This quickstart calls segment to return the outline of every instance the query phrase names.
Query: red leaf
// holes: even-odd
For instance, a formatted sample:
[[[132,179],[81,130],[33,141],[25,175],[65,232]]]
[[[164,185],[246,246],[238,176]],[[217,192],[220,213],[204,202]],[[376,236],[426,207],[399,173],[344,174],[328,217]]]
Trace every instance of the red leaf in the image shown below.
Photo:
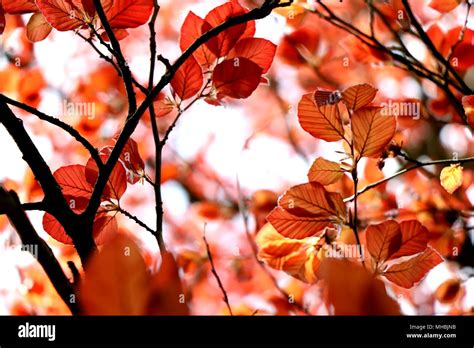
[[[118,224],[115,215],[110,215],[103,213],[99,213],[96,217],[94,222],[93,233],[94,239],[97,245],[104,245],[110,242],[116,234],[118,230]]]
[[[223,57],[227,55],[237,42],[243,35],[251,35],[252,28],[248,29],[249,24],[244,23],[230,28],[221,33],[213,39],[209,40],[208,48],[218,57]],[[232,1],[217,7],[208,13],[204,20],[212,27],[216,27],[229,19],[243,14],[247,12],[239,3],[237,0]]]
[[[281,41],[278,48],[278,54],[287,64],[298,65],[305,64],[309,58],[311,58],[316,54],[320,40],[319,33],[311,27],[302,27],[289,34],[284,36]]]
[[[117,29],[136,28],[146,23],[151,15],[153,8],[153,0],[103,0],[102,3],[108,20],[112,28]]]
[[[125,169],[121,163],[117,163],[114,168],[110,176],[108,183],[105,188],[103,194],[103,199],[114,199],[119,200],[125,192],[127,188],[127,177]],[[98,176],[98,169],[97,165],[94,160],[90,158],[86,166],[85,175],[88,183],[95,186]],[[101,152],[100,156],[103,162],[105,163],[109,157],[110,153]],[[103,151],[107,151],[108,148],[104,148]]]
[[[82,6],[84,8],[85,12],[89,17],[90,19],[94,18],[94,17],[96,13],[95,4],[94,6],[93,0],[81,0]]]
[[[428,247],[424,252],[404,262],[396,264],[387,269],[383,274],[388,280],[404,288],[411,288],[425,276],[427,272],[443,261],[443,259],[432,247]]]
[[[127,175],[127,179],[131,184],[135,184],[139,181],[143,174],[145,169],[145,165],[143,160],[140,155],[136,141],[130,138],[126,144],[121,154],[120,159],[124,165],[127,170],[129,171],[129,175]],[[117,141],[118,135],[113,139]]]
[[[181,28],[180,39],[180,47],[183,52],[191,46],[200,36],[211,28],[211,26],[201,18],[190,11],[183,24]],[[213,44],[208,42],[208,45],[203,45],[194,52],[194,56],[198,62],[202,65],[209,66],[215,62],[216,58],[208,46]],[[217,48],[213,48],[214,52]]]
[[[38,6],[48,22],[56,29],[60,31],[67,31],[76,29],[82,27],[85,23],[82,15],[78,8],[71,3],[73,2],[61,0],[36,0],[37,6]]]
[[[322,217],[302,217],[293,215],[280,207],[276,207],[267,217],[267,220],[279,233],[285,237],[295,239],[302,239],[307,237],[316,236],[322,232],[325,227],[332,225],[331,221],[329,219]]]
[[[421,223],[416,220],[412,220],[408,221],[404,221],[400,223],[400,228],[402,236],[402,243],[400,249],[388,259],[391,260],[404,256],[413,255],[423,251],[427,248],[427,244],[429,240],[428,230]]]
[[[40,11],[31,16],[28,23],[26,28],[27,30],[27,36],[30,41],[34,42],[38,42],[43,40],[49,35],[52,30],[51,25],[47,22],[45,17]]]
[[[299,121],[303,129],[315,137],[329,142],[338,141],[344,139],[344,131],[339,109],[337,104],[329,104],[322,106],[318,106],[316,105],[313,92],[303,96],[298,106],[298,115]]]
[[[264,39],[258,38],[247,38],[239,40],[235,46],[232,50],[227,58],[242,57],[246,58],[257,64],[262,70],[263,75],[268,71],[272,64],[275,55],[276,49],[276,45],[269,41]]]
[[[258,65],[246,58],[239,57],[230,60],[226,60],[216,66],[213,75],[213,83],[219,95],[227,96],[232,98],[241,99],[249,97],[258,86],[261,78],[262,70]]]
[[[199,64],[193,56],[190,56],[181,67],[177,70],[175,75],[171,82],[171,85],[175,94],[183,101],[188,99],[198,94],[203,84],[203,74],[201,68]]]
[[[2,0],[2,2],[3,8],[5,13],[12,14],[22,14],[26,13],[35,12],[39,9],[38,8],[35,2],[35,0]]]
[[[398,222],[391,220],[375,225],[370,225],[367,229],[366,233],[367,247],[369,252],[377,263],[385,261],[396,252],[399,250],[402,242],[402,236]]]
[[[446,13],[451,11],[457,7],[462,1],[463,0],[432,0],[429,4],[430,7],[442,13]]]
[[[54,174],[54,176],[61,188],[64,195],[76,197],[81,197],[89,199],[92,193],[93,189],[90,183],[86,179],[86,167],[82,165],[72,165],[59,168]]]

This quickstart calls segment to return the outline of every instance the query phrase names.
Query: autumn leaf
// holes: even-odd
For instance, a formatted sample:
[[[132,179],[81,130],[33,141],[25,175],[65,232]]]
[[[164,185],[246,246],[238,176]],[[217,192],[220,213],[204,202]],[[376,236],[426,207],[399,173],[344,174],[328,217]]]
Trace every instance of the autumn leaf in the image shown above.
[[[365,107],[354,112],[352,116],[352,129],[355,148],[359,153],[361,157],[378,157],[380,154],[393,138],[396,130],[396,121],[394,117],[386,116],[381,115],[381,109],[378,107]]]
[[[172,254],[166,251],[162,256],[162,263],[157,274],[153,276],[150,287],[150,293],[147,305],[147,315],[161,315],[165,316],[176,315],[189,315],[189,311],[184,293],[183,288],[179,274],[178,266]]]
[[[22,14],[34,12],[38,11],[38,8],[35,2],[35,0],[2,0],[2,5],[5,13],[12,14]]]
[[[231,97],[237,99],[243,99],[248,97],[255,91],[259,84],[262,70],[258,65],[246,58],[237,57],[232,59],[224,61],[216,66],[213,75],[213,83],[218,95]]]
[[[352,86],[342,92],[342,99],[348,108],[355,111],[370,104],[374,99],[378,90],[367,84],[362,84],[358,85]]]
[[[283,37],[278,47],[278,55],[285,63],[299,66],[304,64],[315,55],[320,43],[320,34],[312,27],[304,26],[297,29],[291,33]]]
[[[51,26],[46,20],[44,16],[41,12],[37,12],[31,16],[27,25],[27,36],[30,41],[34,42],[38,42],[43,40],[49,35],[52,30]]]
[[[246,37],[252,37],[255,31],[255,25],[252,21],[234,26],[224,31],[206,43],[208,47],[218,58],[226,56],[235,45],[239,39]],[[237,0],[233,0],[211,10],[206,16],[204,20],[213,28],[223,23],[230,18],[245,14],[247,11],[241,6]]]
[[[62,0],[36,0],[37,5],[50,25],[59,31],[67,31],[76,29],[81,27],[85,25],[84,21],[81,14],[76,6],[71,2],[66,1]]]
[[[428,247],[425,251],[407,261],[395,264],[382,273],[388,280],[404,288],[411,288],[423,278],[430,269],[443,262],[443,258],[432,248]]]
[[[195,14],[191,10],[185,20],[181,28],[180,37],[180,47],[183,52],[187,49],[204,33],[211,29],[211,25]],[[213,48],[212,50],[208,48],[213,43],[208,41],[207,45],[203,45],[198,48],[193,54],[197,61],[202,65],[206,66],[210,66],[215,61],[217,57],[211,52],[217,50],[217,48]],[[214,45],[216,44],[214,40]]]
[[[344,176],[344,171],[338,163],[327,160],[320,157],[315,160],[310,169],[308,173],[308,178],[310,182],[318,182],[323,185],[329,185],[334,183],[340,180]]]
[[[342,197],[339,193],[328,192],[320,183],[312,182],[295,186],[288,190],[279,200],[279,206],[294,215],[302,217],[326,217],[330,221],[345,220],[345,206]]]
[[[440,181],[442,186],[448,193],[452,194],[462,185],[463,179],[463,167],[458,164],[453,164],[448,167],[443,168],[440,174]]]
[[[319,107],[315,104],[314,93],[310,93],[303,96],[298,106],[298,119],[303,129],[315,137],[329,142],[338,141],[344,139],[344,131],[339,109],[337,104],[330,104]]]
[[[316,274],[320,263],[316,253],[321,249],[324,244],[324,237],[313,237],[301,239],[295,239],[285,238],[280,234],[268,223],[259,232],[256,239],[256,243],[259,249],[258,257],[265,262],[272,268],[283,271],[307,283],[313,283],[317,281]]]
[[[326,217],[321,217],[317,216],[313,217],[297,216],[292,214],[280,207],[276,207],[267,217],[267,221],[284,237],[296,239],[302,239],[307,237],[316,236],[322,233],[324,228],[332,225],[332,222]]]
[[[361,266],[353,262],[344,260],[330,259],[326,259],[321,265],[318,275],[325,281],[325,295],[327,305],[332,307],[335,315],[400,315],[400,309],[396,301],[387,295],[383,282],[376,278]]]
[[[429,4],[430,7],[442,13],[446,13],[451,11],[457,7],[462,1],[463,0],[432,0]]]
[[[120,156],[120,160],[128,171],[127,177],[127,181],[132,184],[137,183],[141,179],[144,174],[145,170],[145,164],[139,152],[138,147],[138,143],[131,137],[127,142]],[[114,137],[114,141],[117,141],[118,135]]]
[[[142,315],[146,312],[149,289],[150,276],[147,271],[143,258],[137,245],[129,238],[123,235],[118,235],[113,241],[108,244],[98,253],[94,254],[85,266],[86,276],[81,285],[79,292],[82,309],[85,315]]]
[[[146,23],[151,15],[154,5],[152,0],[102,0],[101,2],[106,13],[106,16],[112,28],[117,29],[136,28]]]
[[[371,225],[367,228],[366,233],[367,247],[370,254],[377,263],[382,262],[386,260],[399,250],[402,244],[402,236],[399,225],[398,223],[392,220],[389,220],[376,225]]]
[[[110,176],[107,184],[103,192],[102,199],[113,199],[120,200],[127,188],[127,177],[125,169],[123,165],[119,161],[115,166]],[[91,157],[87,163],[85,171],[86,181],[91,185],[95,185],[99,175],[99,171],[96,163]],[[100,156],[104,164],[108,159],[110,153],[101,152]]]
[[[5,15],[1,2],[0,3],[0,35],[3,34],[6,24],[6,20]]]
[[[175,95],[179,97],[181,101],[186,100],[198,94],[203,84],[203,74],[201,68],[199,64],[193,56],[190,56],[185,62],[176,72],[171,82],[172,87]]]
[[[404,256],[413,255],[423,251],[427,248],[427,244],[429,240],[428,230],[421,223],[416,220],[410,220],[408,221],[402,221],[399,225],[402,237],[401,245],[399,249],[387,259],[392,260]]]
[[[91,184],[87,181],[86,176],[86,167],[82,165],[72,165],[59,168],[54,174],[56,180],[60,186],[64,195],[86,198],[90,199],[93,189]]]
[[[229,54],[227,58],[229,59],[239,57],[247,58],[259,66],[262,70],[262,74],[264,74],[268,71],[272,64],[275,55],[276,49],[276,45],[269,41],[264,39],[258,38],[246,38],[237,42],[235,46]]]

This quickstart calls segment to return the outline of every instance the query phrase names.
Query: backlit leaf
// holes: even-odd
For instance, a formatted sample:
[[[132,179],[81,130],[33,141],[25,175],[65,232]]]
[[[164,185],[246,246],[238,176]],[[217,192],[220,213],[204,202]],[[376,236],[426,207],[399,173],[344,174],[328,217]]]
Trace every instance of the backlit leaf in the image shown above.
[[[400,249],[389,257],[389,260],[395,259],[399,257],[404,256],[413,255],[423,251],[427,248],[427,244],[429,240],[428,230],[421,223],[416,220],[411,220],[407,221],[404,221],[399,224],[402,237]]]
[[[102,4],[106,13],[107,18],[112,28],[117,29],[135,28],[147,23],[148,20],[153,10],[153,0],[101,0]]]
[[[264,39],[258,38],[246,38],[237,42],[235,46],[229,54],[228,59],[238,57],[242,57],[246,58],[257,64],[262,70],[263,75],[268,71],[272,64],[275,55],[276,49],[276,45],[269,41]]]
[[[5,13],[12,14],[22,14],[26,13],[35,12],[39,9],[38,8],[35,2],[35,0],[1,0],[3,7]]]
[[[342,99],[349,109],[355,111],[363,107],[368,105],[372,102],[375,97],[378,90],[367,84],[362,84],[358,85],[352,86],[342,92]]]
[[[352,128],[355,147],[361,157],[378,157],[380,154],[393,138],[396,130],[396,121],[394,117],[388,116],[382,116],[380,107],[364,107],[366,108],[358,109],[352,116]]]
[[[432,247],[428,247],[425,251],[407,261],[401,263],[395,264],[386,270],[383,274],[388,280],[404,288],[411,288],[425,276],[427,272],[443,261],[443,259]]]
[[[203,84],[203,74],[201,68],[199,64],[193,56],[190,56],[185,62],[176,72],[174,77],[171,82],[171,85],[175,94],[182,100],[186,100],[198,94]]]
[[[391,220],[375,225],[371,225],[367,228],[366,233],[367,247],[369,252],[377,263],[385,261],[392,255],[400,249],[402,242],[402,236],[398,222]]]
[[[77,7],[73,6],[73,3],[69,1],[59,0],[37,0],[36,2],[44,16],[51,26],[60,31],[67,31],[76,29],[81,27],[86,24],[83,19],[82,14],[78,11]]]
[[[440,181],[442,186],[448,193],[452,194],[462,185],[463,179],[463,167],[458,164],[454,164],[447,167],[443,168],[440,174]]]
[[[226,96],[237,99],[243,99],[248,97],[255,91],[259,84],[262,70],[258,65],[246,58],[239,57],[228,60],[226,60],[216,66],[213,75],[213,83],[219,95]]]
[[[341,167],[338,163],[327,160],[320,157],[315,160],[308,173],[308,177],[309,181],[313,182],[318,182],[323,185],[329,185],[335,183],[343,177],[344,173]]]
[[[302,128],[316,138],[330,142],[342,140],[344,137],[344,131],[339,109],[337,104],[332,105],[330,104],[319,107],[315,104],[313,92],[303,96],[298,107],[298,117]]]
[[[451,11],[457,7],[462,1],[463,0],[432,0],[429,4],[430,7],[442,13],[446,13]]]
[[[31,16],[27,25],[27,36],[30,41],[34,42],[38,42],[43,40],[49,35],[52,30],[51,26],[46,20],[42,13],[38,12]]]
[[[211,29],[210,24],[206,22],[200,17],[196,15],[191,11],[190,11],[183,24],[181,28],[180,37],[180,47],[183,52],[187,49],[204,33]],[[208,42],[207,45],[202,45],[195,51],[193,55],[200,64],[206,66],[210,66],[216,59],[216,57],[212,51],[215,51],[217,48],[210,50],[208,47],[213,44]]]

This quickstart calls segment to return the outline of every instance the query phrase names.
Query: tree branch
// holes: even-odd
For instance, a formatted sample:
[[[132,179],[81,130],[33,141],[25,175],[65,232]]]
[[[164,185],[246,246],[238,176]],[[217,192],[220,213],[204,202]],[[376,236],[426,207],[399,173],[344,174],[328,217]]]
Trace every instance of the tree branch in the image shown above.
[[[84,148],[88,150],[91,156],[98,166],[99,170],[104,166],[101,160],[98,152],[96,148],[74,128],[66,123],[54,117],[45,114],[34,108],[30,106],[12,99],[0,93],[0,98],[6,103],[10,105],[14,106],[36,116],[40,119],[58,127],[62,129],[83,145]]]
[[[62,299],[69,308],[73,314],[79,314],[79,308],[76,301],[76,296],[74,288],[64,273],[58,261],[52,251],[44,240],[40,238],[22,208],[22,206],[16,193],[12,191],[7,192],[0,186],[0,210],[6,214],[19,235],[23,245],[37,247],[37,255],[33,255],[41,265],[45,271],[52,284]]]

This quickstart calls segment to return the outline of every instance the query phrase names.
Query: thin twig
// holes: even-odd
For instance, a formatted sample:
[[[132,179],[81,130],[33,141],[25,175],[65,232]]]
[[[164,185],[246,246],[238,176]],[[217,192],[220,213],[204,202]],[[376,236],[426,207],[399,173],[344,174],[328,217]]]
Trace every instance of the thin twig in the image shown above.
[[[219,276],[216,269],[210,249],[210,248],[205,235],[205,228],[204,226],[203,240],[205,244],[208,257],[209,261],[211,265],[211,269],[212,273],[214,276],[223,295],[223,300],[225,303],[231,316],[233,316],[232,308],[231,308],[228,297],[227,293]]]

